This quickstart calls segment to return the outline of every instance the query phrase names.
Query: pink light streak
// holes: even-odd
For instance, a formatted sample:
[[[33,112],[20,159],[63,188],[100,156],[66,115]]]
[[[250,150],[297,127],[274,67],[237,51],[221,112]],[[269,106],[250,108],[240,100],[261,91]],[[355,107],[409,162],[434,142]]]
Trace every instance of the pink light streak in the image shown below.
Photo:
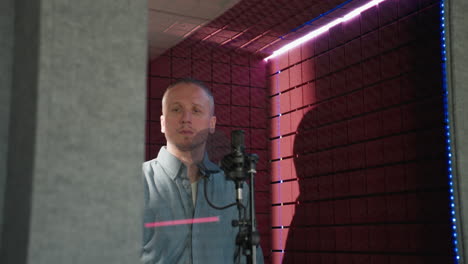
[[[274,53],[263,60],[267,61],[290,50],[327,31],[334,26],[341,23],[349,20],[357,16],[364,11],[374,6],[379,4],[386,0],[373,0],[365,4],[357,8],[356,8],[342,17],[338,18],[323,26],[294,41],[288,44],[273,52]]]
[[[156,227],[169,226],[178,225],[189,224],[204,223],[215,222],[219,222],[219,216],[216,216],[212,217],[197,218],[187,219],[174,220],[166,221],[148,223],[145,223],[145,227],[148,228]]]

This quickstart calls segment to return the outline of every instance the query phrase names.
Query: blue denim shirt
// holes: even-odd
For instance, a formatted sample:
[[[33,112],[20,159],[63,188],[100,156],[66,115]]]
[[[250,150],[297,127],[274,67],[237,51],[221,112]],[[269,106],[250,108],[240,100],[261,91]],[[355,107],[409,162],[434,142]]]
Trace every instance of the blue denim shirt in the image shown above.
[[[208,198],[215,206],[224,206],[235,202],[235,186],[233,181],[226,179],[222,170],[205,156],[202,165],[201,174],[206,174],[207,171],[216,171],[218,172],[202,178],[197,182],[197,191],[195,207],[192,198],[192,190],[187,174],[187,167],[162,146],[157,158],[143,163],[144,186],[145,194],[144,223],[149,223],[196,218],[219,217],[219,221],[215,222],[186,224],[155,227],[143,227],[143,237],[142,262],[146,264],[173,264],[177,263],[186,264],[215,264],[235,263],[235,257],[237,248],[235,241],[239,228],[231,226],[232,220],[238,219],[238,211],[236,205],[223,210],[213,209],[205,199],[205,180]],[[263,257],[260,246],[257,250],[257,264],[263,264]],[[239,263],[245,263],[245,256],[241,254]],[[244,186],[243,195],[247,198],[248,188]],[[244,198],[244,205],[248,200]]]

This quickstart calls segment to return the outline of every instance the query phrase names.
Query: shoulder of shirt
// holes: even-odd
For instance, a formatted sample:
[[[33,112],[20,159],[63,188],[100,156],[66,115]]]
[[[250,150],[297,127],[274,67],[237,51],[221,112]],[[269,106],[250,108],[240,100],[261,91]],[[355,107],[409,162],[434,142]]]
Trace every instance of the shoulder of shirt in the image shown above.
[[[157,158],[154,158],[154,159],[143,162],[142,165],[143,169],[150,167],[151,167],[152,164],[156,165],[158,163]]]
[[[157,158],[154,158],[154,159],[146,161],[142,163],[142,170],[145,175],[150,175],[154,174],[157,169],[158,166],[157,166],[159,162],[158,162]]]

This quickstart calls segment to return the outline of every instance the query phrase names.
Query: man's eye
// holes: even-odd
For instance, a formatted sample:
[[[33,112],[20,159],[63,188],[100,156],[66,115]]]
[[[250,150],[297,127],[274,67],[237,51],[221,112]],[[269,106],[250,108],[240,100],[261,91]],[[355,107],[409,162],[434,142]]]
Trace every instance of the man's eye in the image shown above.
[[[202,111],[200,109],[196,108],[192,111],[195,113],[201,113]]]
[[[180,108],[172,108],[171,111],[174,112],[180,112]]]

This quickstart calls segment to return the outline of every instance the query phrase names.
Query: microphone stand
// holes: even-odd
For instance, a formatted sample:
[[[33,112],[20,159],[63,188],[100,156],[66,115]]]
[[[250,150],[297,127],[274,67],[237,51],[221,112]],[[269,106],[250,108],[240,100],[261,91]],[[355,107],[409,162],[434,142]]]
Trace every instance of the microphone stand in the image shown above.
[[[222,161],[222,167],[228,177],[232,179],[235,183],[236,189],[236,195],[237,207],[239,211],[239,220],[232,220],[232,226],[239,226],[239,232],[236,238],[236,244],[243,248],[248,264],[256,264],[257,252],[256,248],[260,241],[260,237],[256,227],[255,201],[254,200],[255,188],[254,179],[256,172],[256,164],[258,161],[258,155],[254,154],[248,154],[244,153],[244,135],[242,130],[236,130],[231,132],[232,140],[232,145],[233,149],[232,153],[225,156]],[[242,203],[242,187],[243,183],[247,178],[247,174],[250,180],[249,206],[248,219],[245,211],[242,213],[245,208]]]
[[[251,258],[251,264],[256,264],[256,255],[257,251],[256,248],[260,241],[259,233],[256,228],[256,224],[255,201],[255,186],[254,181],[256,170],[256,164],[258,161],[258,155],[254,154],[250,154],[247,158],[249,162],[249,166],[248,171],[250,182],[250,198],[249,196],[250,204],[250,229],[249,236],[250,234],[251,253],[252,251]]]

